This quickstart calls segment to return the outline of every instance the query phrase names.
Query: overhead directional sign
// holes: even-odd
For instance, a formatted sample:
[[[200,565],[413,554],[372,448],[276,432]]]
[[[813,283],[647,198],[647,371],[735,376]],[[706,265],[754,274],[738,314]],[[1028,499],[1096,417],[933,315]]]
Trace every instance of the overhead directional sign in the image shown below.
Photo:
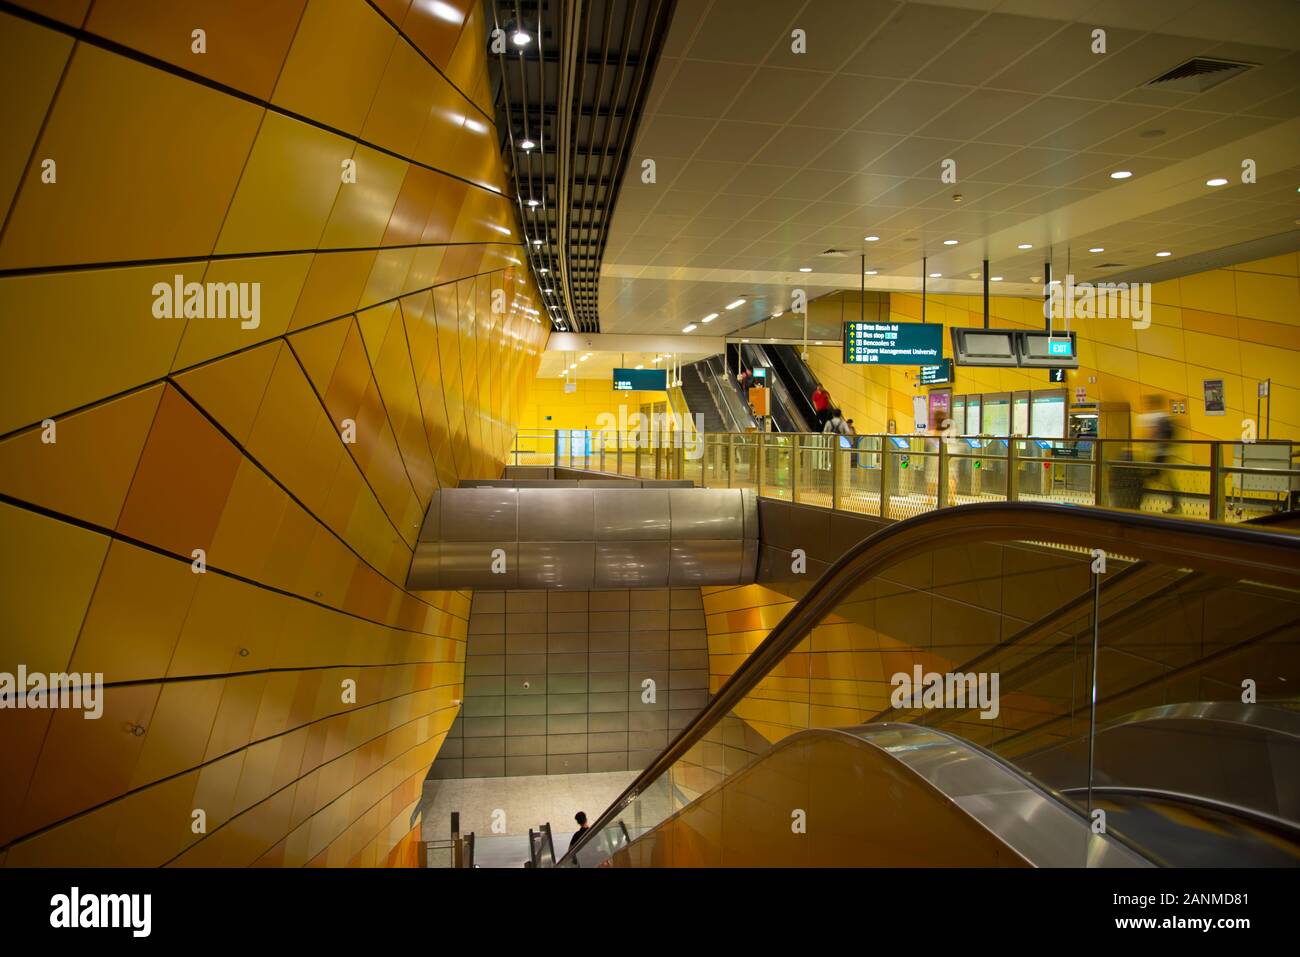
[[[877,364],[922,366],[938,364],[942,358],[943,324],[850,321],[845,323],[843,338],[845,364]]]
[[[667,371],[663,369],[632,369],[614,368],[613,373],[613,389],[617,391],[667,391]]]
[[[919,385],[928,386],[953,383],[953,370],[951,358],[945,358],[937,365],[930,365],[922,366],[918,375]]]

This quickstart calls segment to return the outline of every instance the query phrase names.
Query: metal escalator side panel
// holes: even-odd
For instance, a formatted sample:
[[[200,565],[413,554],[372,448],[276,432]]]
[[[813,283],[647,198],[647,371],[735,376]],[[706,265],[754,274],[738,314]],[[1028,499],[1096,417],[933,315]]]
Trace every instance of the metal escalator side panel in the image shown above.
[[[1149,866],[1149,862],[1113,841],[1090,835],[1085,822],[1051,796],[1023,782],[997,762],[957,742],[917,729],[884,726],[877,728],[818,730],[793,734],[622,848],[612,848],[608,866],[768,866],[791,867],[862,866],[920,867],[925,866],[1079,866],[1090,860],[1096,866]],[[634,805],[620,815],[624,821],[640,810]]]

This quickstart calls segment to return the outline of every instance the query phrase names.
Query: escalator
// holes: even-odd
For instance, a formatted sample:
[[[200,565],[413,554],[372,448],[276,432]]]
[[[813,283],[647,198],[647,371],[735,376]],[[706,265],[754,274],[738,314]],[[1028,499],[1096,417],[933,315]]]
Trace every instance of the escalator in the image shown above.
[[[1228,526],[1078,507],[1026,503],[977,505],[931,513],[886,527],[849,550],[818,580],[720,686],[709,704],[604,814],[559,866],[1299,866],[1300,849],[1300,535],[1283,527]],[[911,673],[926,690],[917,700],[901,694]],[[1106,552],[1108,571],[1093,575],[1094,549]],[[1026,606],[1043,610],[1025,620]]]
[[[771,392],[773,425],[778,432],[820,432],[818,417],[810,399],[818,384],[817,379],[794,347],[775,344],[745,343],[728,347],[729,366],[736,368],[743,364],[745,368],[766,370],[766,383]]]

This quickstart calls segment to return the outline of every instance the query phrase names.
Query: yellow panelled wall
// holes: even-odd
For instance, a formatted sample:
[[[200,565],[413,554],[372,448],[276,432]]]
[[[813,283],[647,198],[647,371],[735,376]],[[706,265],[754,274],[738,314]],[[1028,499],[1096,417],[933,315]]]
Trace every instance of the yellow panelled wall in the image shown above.
[[[9,93],[0,107],[0,410],[0,671],[104,673],[103,717],[91,721],[75,710],[0,709],[0,863],[19,865],[380,865],[409,859],[410,814],[461,699],[469,595],[456,593],[403,590],[419,525],[434,490],[465,477],[499,476],[534,381],[546,332],[533,316],[540,296],[522,266],[514,202],[507,196],[489,99],[481,5],[465,0],[430,5],[406,0],[70,0],[29,5],[70,30],[0,12],[0,74]],[[213,318],[214,292],[245,291],[245,314]],[[167,312],[161,288],[204,282],[198,297]],[[193,26],[205,28],[209,53],[191,51]]]
[[[643,405],[667,402],[667,393],[615,391],[610,379],[577,379],[575,393],[564,392],[564,380],[556,376],[537,380],[522,410],[519,420],[519,429],[549,430],[554,429],[597,429],[602,423],[601,414],[612,415],[617,422],[620,417],[620,406],[626,406],[628,417],[638,413]]]
[[[1271,438],[1300,439],[1300,253],[1289,254],[1153,284],[1151,326],[1140,330],[1124,319],[1073,319],[1069,327],[1078,332],[1080,368],[1067,373],[1071,400],[1077,387],[1086,388],[1088,401],[1127,402],[1134,416],[1140,414],[1142,396],[1151,392],[1186,403],[1187,413],[1174,416],[1179,438],[1241,440],[1243,418],[1255,418],[1258,382],[1271,378]],[[899,432],[911,432],[912,396],[926,390],[915,388],[914,367],[843,366],[839,348],[810,348],[810,366],[862,433],[885,431],[888,418],[896,421]],[[1046,370],[956,368],[954,394],[1060,388],[1047,381]],[[926,320],[950,326],[983,325],[981,296],[927,296]],[[994,297],[990,303],[991,325],[1043,329],[1042,300]],[[920,321],[920,296],[894,293],[889,304],[891,321]],[[1205,416],[1203,380],[1223,379],[1227,412],[1221,416]],[[950,353],[950,340],[945,331],[945,353]]]

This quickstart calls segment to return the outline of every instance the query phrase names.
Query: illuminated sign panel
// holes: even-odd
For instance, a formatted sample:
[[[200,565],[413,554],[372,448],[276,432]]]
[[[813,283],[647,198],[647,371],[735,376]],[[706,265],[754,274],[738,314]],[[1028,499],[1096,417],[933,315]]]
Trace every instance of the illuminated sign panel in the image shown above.
[[[613,373],[613,389],[617,391],[666,391],[667,385],[667,370],[644,370],[614,368]]]
[[[845,323],[843,338],[844,364],[910,365],[914,366],[933,365],[942,360],[943,327],[939,324],[849,321]]]

